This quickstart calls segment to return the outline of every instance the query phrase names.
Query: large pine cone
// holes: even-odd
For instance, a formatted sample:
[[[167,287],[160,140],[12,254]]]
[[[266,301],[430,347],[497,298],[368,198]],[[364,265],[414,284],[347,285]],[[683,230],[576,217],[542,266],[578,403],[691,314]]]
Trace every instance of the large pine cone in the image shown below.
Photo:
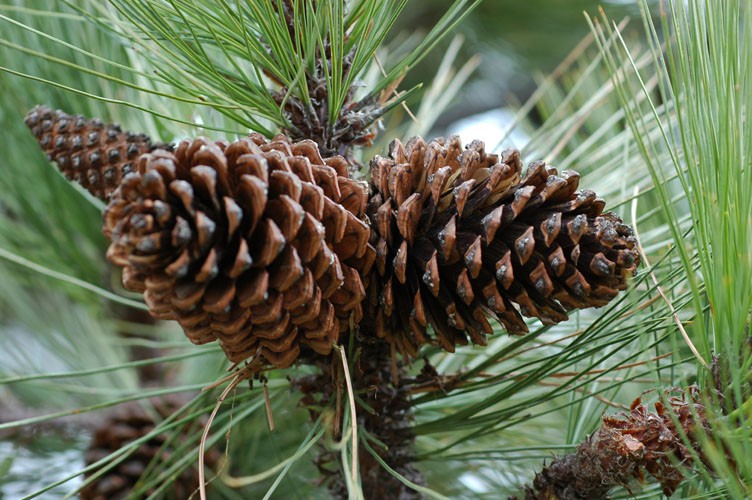
[[[182,429],[178,439],[168,442],[168,433],[157,434],[141,444],[121,462],[87,485],[80,491],[80,499],[85,500],[108,500],[128,498],[143,474],[150,466],[154,467],[169,460],[174,449],[182,445],[191,434],[197,435],[201,433],[203,422],[198,421]],[[168,417],[182,406],[185,400],[178,396],[168,396],[160,399],[155,398],[149,401],[153,411],[148,414],[144,408],[144,402],[134,401],[118,407],[93,430],[92,440],[85,454],[86,465],[91,465],[101,460],[132,442],[152,432],[158,423],[153,416],[163,419]],[[187,468],[175,478],[171,480],[171,484],[162,497],[178,500],[189,498],[199,488],[199,477],[197,469],[192,466]],[[218,450],[210,450],[206,453],[204,463],[213,468],[221,456]],[[97,473],[98,468],[87,473],[87,477]]]
[[[190,340],[198,345],[218,339],[228,358],[234,362],[256,357],[277,367],[288,367],[305,347],[325,356],[351,321],[360,322],[365,291],[361,276],[368,273],[376,253],[368,243],[369,229],[363,219],[367,200],[367,185],[347,178],[347,164],[341,156],[323,159],[313,141],[290,142],[284,135],[268,141],[256,134],[229,144],[201,139],[180,142],[174,153],[158,150],[141,157],[137,172],[126,176],[106,209],[104,231],[112,240],[107,256],[114,264],[124,267],[123,282],[127,289],[143,292],[150,312],[158,318],[178,320]]]
[[[590,190],[577,191],[579,175],[572,171],[559,172],[542,162],[533,162],[521,178],[522,165],[517,150],[507,150],[500,156],[486,153],[483,142],[473,141],[464,151],[458,137],[436,139],[427,144],[417,136],[404,146],[398,141],[392,142],[389,158],[376,157],[371,163],[372,195],[367,209],[374,231],[372,242],[377,250],[375,273],[380,277],[372,279],[369,289],[370,312],[375,318],[375,333],[392,341],[401,352],[415,357],[420,346],[430,341],[426,326],[432,325],[439,346],[452,352],[457,344],[467,344],[466,333],[474,344],[486,344],[485,335],[493,333],[487,317],[497,318],[508,332],[519,333],[528,331],[521,315],[540,318],[546,325],[567,319],[567,310],[604,305],[626,286],[626,280],[639,262],[631,229],[612,213],[603,213],[605,203]]]
[[[118,124],[105,124],[99,119],[88,120],[79,115],[71,116],[59,110],[54,111],[44,106],[36,106],[26,115],[25,122],[37,139],[50,161],[54,161],[67,180],[78,182],[93,195],[106,201],[118,186],[122,178],[135,169],[135,164],[141,155],[157,147],[167,148],[167,145],[153,145],[147,135],[123,132]]]

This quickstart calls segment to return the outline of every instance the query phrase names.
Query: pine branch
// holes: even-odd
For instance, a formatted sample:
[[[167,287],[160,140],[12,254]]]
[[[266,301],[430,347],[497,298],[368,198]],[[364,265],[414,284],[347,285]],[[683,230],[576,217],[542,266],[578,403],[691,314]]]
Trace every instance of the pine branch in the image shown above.
[[[176,98],[185,101],[186,94],[195,102],[209,105],[233,121],[270,137],[281,130],[295,140],[315,140],[325,155],[340,154],[352,158],[352,147],[369,145],[376,131],[373,124],[388,111],[409,97],[417,87],[404,92],[392,92],[410,68],[419,62],[480,0],[456,0],[439,22],[414,49],[389,65],[385,74],[356,99],[355,95],[362,85],[360,79],[375,62],[375,55],[407,4],[406,0],[370,0],[313,2],[305,0],[268,0],[246,3],[229,1],[139,0],[113,2],[117,14],[93,1],[87,6],[70,5],[84,17],[136,46],[139,55],[156,69],[146,75],[134,70],[132,75],[166,83],[176,91]]]

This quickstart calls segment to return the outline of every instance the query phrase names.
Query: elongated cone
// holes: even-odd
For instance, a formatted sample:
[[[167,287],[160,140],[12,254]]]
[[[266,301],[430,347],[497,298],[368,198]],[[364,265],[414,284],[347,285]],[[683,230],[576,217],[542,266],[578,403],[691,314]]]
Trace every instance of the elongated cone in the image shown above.
[[[492,328],[487,318],[497,318],[509,333],[527,332],[522,316],[540,318],[546,325],[566,320],[568,310],[604,305],[624,289],[639,260],[631,230],[615,214],[603,212],[605,203],[590,190],[577,191],[579,176],[574,170],[561,172],[543,162],[532,162],[523,178],[518,150],[506,150],[499,156],[485,152],[483,142],[473,141],[464,151],[458,137],[427,142],[416,136],[404,146],[398,140],[392,143],[389,158],[377,157],[371,162],[372,193],[367,210],[374,230],[372,242],[378,252],[369,290],[369,311],[374,320],[376,334],[389,340],[403,353],[414,357],[422,344],[432,342],[449,351],[468,340],[483,345]],[[435,337],[429,337],[427,326],[431,324]]]
[[[72,116],[60,111],[54,111],[44,106],[36,106],[26,115],[25,122],[50,160],[56,163],[59,169],[68,180],[77,182],[97,198],[108,200],[124,176],[135,169],[136,162],[141,155],[157,147],[170,148],[166,145],[153,145],[147,135],[122,131],[118,124],[105,124],[99,119],[87,119],[79,115]]]
[[[363,219],[367,198],[367,185],[346,177],[347,165],[342,156],[323,159],[313,141],[290,142],[285,136],[278,136],[270,142],[256,134],[229,144],[201,139],[180,142],[174,153],[160,150],[141,156],[137,172],[127,175],[105,211],[104,233],[113,241],[107,253],[111,262],[124,268],[123,283],[127,289],[143,292],[147,304],[154,317],[177,320],[190,340],[198,345],[217,340],[229,359],[235,362],[253,358],[280,368],[290,366],[304,348],[326,356],[350,320],[360,322],[365,291],[361,276],[368,273],[376,252],[369,244],[369,228]]]
[[[80,491],[81,500],[107,500],[133,498],[132,494],[143,474],[151,468],[153,478],[160,464],[173,464],[183,456],[174,457],[174,449],[187,445],[184,441],[192,439],[197,445],[205,422],[200,418],[181,427],[176,439],[166,433],[157,433],[144,441],[116,465],[102,474],[99,469],[88,471],[87,477],[100,473]],[[146,413],[143,401],[133,401],[117,407],[92,431],[92,440],[85,454],[86,465],[91,465],[126,447],[130,443],[153,432],[160,421],[178,410],[187,401],[175,394],[149,400],[152,411]],[[199,473],[192,462],[181,472],[166,480],[170,482],[159,498],[179,500],[187,499],[197,491],[199,486]],[[215,467],[221,455],[218,449],[207,449],[203,462],[210,468]],[[161,484],[157,484],[139,497],[146,498]]]

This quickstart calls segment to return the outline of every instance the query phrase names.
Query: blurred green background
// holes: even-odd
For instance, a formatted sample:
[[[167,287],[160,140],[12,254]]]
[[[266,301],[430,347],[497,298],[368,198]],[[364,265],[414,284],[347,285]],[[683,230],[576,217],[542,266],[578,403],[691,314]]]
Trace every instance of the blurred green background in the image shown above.
[[[481,57],[480,64],[454,102],[437,122],[437,129],[446,130],[455,121],[466,116],[505,106],[515,107],[529,97],[540,80],[554,69],[589,32],[584,14],[597,15],[598,9],[603,8],[612,19],[636,18],[635,28],[639,23],[639,9],[636,2],[631,0],[608,0],[604,1],[586,0],[485,0],[463,22],[457,31],[464,36],[464,44],[457,59],[458,64],[478,53]],[[418,27],[425,30],[435,22],[450,4],[451,0],[435,0],[428,2],[410,2],[396,29],[408,32]],[[443,51],[439,47],[416,70],[408,74],[405,87],[426,80],[440,62]]]

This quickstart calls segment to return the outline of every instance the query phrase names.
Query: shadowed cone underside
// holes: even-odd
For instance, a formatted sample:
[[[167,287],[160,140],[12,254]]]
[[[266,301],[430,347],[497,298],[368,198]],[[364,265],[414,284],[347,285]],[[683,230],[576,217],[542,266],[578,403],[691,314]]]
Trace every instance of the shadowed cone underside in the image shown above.
[[[183,396],[170,395],[160,398],[154,398],[149,401],[133,401],[117,407],[93,430],[92,439],[84,457],[88,467],[114,453],[123,450],[136,440],[146,438],[115,465],[103,473],[96,468],[86,474],[86,480],[96,474],[101,473],[80,491],[81,500],[109,500],[133,498],[134,490],[144,485],[142,476],[157,463],[175,459],[174,450],[185,445],[184,441],[191,436],[198,437],[204,423],[203,419],[187,424],[180,430],[177,439],[171,439],[167,432],[154,434],[145,438],[155,430],[161,419],[167,418],[187,401]],[[192,464],[169,481],[169,485],[161,493],[160,498],[182,500],[188,498],[199,489],[199,470]],[[218,449],[206,449],[205,464],[211,468],[215,467],[221,455]],[[147,488],[143,498],[154,492],[161,483],[157,483],[154,487]]]

